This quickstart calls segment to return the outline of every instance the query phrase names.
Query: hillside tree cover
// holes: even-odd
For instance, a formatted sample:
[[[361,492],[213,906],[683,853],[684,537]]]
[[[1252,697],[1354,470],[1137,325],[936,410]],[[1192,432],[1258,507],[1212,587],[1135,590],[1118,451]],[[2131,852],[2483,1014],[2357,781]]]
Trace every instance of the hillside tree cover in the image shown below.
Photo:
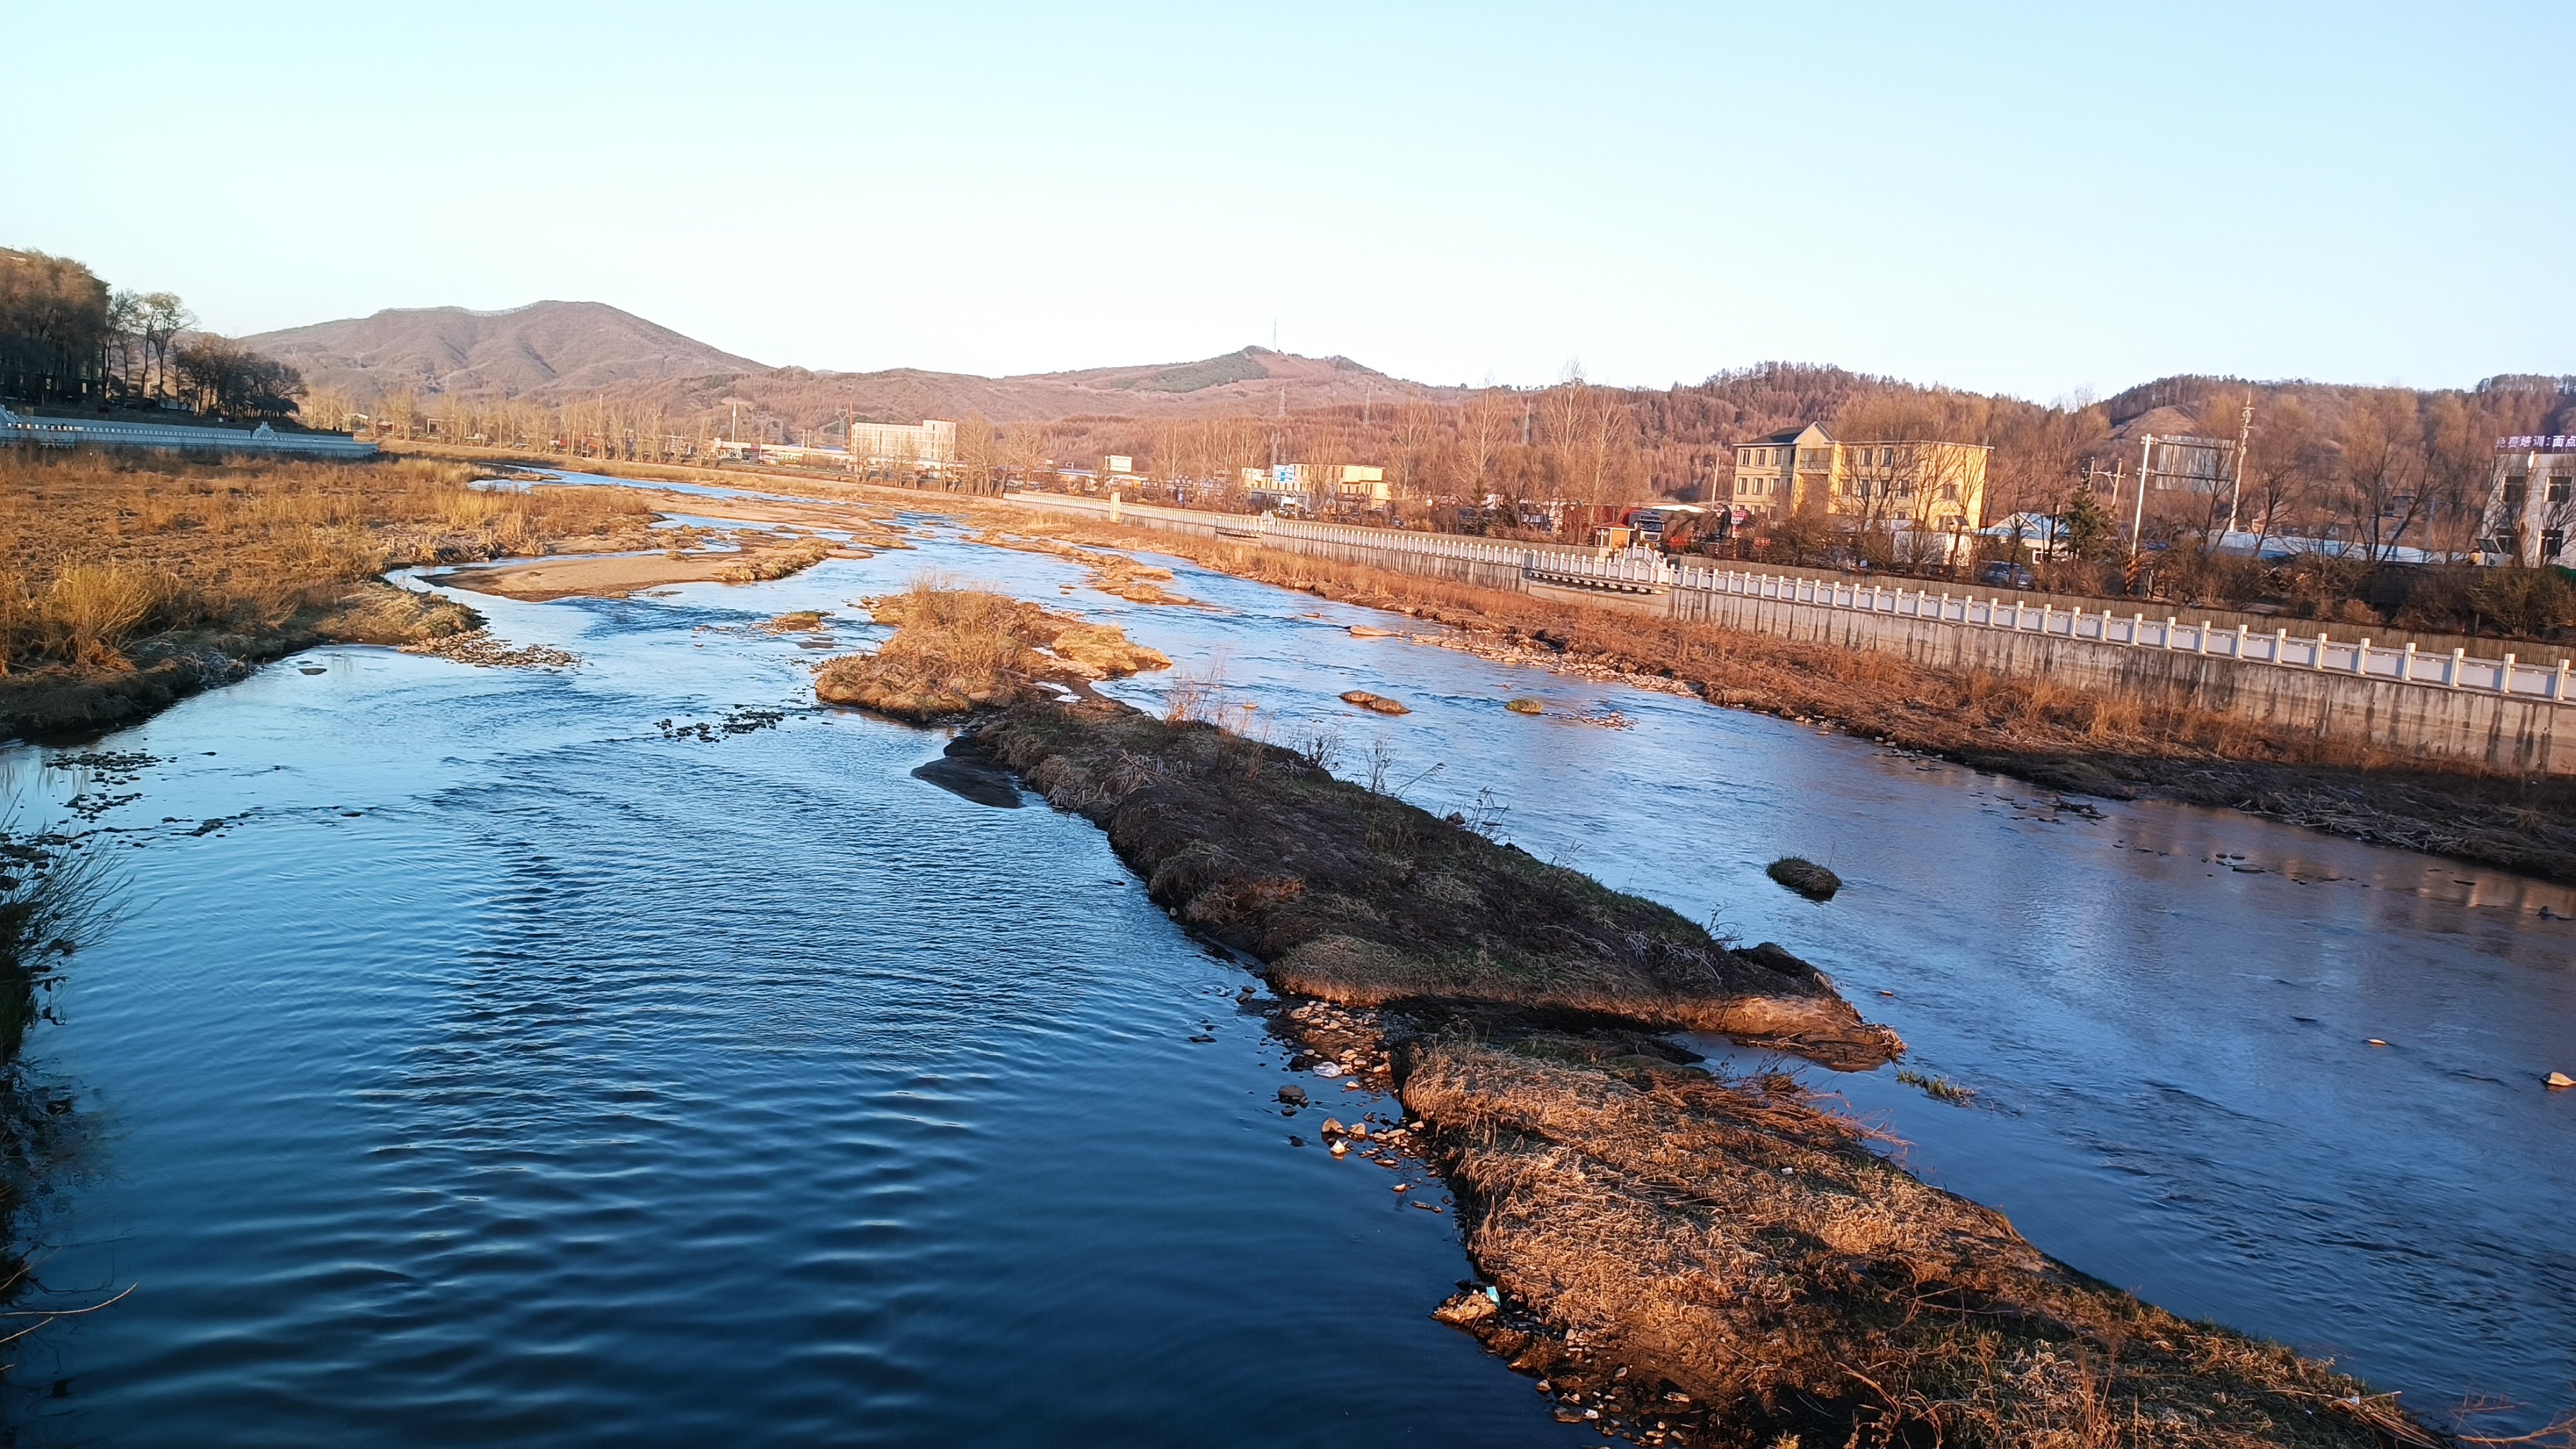
[[[171,400],[230,417],[283,419],[294,416],[303,386],[294,368],[218,337],[192,331],[197,320],[177,296],[166,291],[136,292],[112,288],[80,262],[37,252],[0,248],[0,398],[55,405],[149,406]]]

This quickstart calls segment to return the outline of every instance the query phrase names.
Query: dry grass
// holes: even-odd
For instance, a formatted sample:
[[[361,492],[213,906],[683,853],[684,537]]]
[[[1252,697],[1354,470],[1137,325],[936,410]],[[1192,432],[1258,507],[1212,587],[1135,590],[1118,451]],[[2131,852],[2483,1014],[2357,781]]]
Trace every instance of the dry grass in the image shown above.
[[[1094,587],[1129,602],[1152,605],[1188,605],[1196,602],[1161,587],[1173,578],[1169,570],[1147,565],[1126,556],[1080,548],[1055,539],[1017,535],[990,528],[972,537],[969,541],[1011,550],[1049,554],[1074,560],[1088,568]]]
[[[748,548],[742,557],[718,570],[718,580],[731,583],[760,582],[790,577],[834,555],[836,548],[826,539],[805,536],[773,548]]]
[[[391,566],[547,552],[568,542],[639,540],[652,512],[634,494],[614,489],[549,489],[520,494],[466,487],[478,469],[418,460],[348,464],[278,461],[205,462],[157,456],[0,450],[0,673],[49,666],[101,673],[124,669],[134,641],[170,631],[273,632],[346,596],[357,583]]]
[[[1669,1417],[1666,1383],[1693,1401],[1695,1443],[1767,1444],[1784,1432],[1837,1444],[1963,1443],[2037,1449],[2146,1445],[2214,1449],[2259,1445],[2363,1446],[2381,1442],[2361,1420],[2423,1432],[2350,1379],[2279,1347],[2169,1315],[2044,1257],[1994,1212],[1927,1186],[1868,1149],[1861,1130],[1782,1077],[1727,1081],[1580,1038],[1526,1037],[1509,1049],[1448,1035],[1417,1046],[1401,1088],[1408,1110],[1434,1127],[1477,1263],[1560,1344],[1585,1345],[1630,1370],[1627,1402]]]
[[[2487,772],[2461,762],[2392,757],[2346,742],[2212,712],[2164,708],[2029,679],[1931,669],[1902,658],[1577,604],[1210,539],[1074,520],[952,499],[945,507],[1086,543],[1150,548],[1246,578],[1429,619],[1560,657],[1683,682],[1713,702],[1830,723],[1905,748],[2019,776],[2049,788],[2122,798],[2145,792],[2211,806],[2246,809],[2377,844],[2485,862],[2563,882],[2576,882],[2576,779]]]
[[[854,705],[917,721],[1006,706],[1031,696],[1039,679],[1087,681],[1169,667],[1169,658],[1131,642],[1115,627],[1088,623],[998,594],[957,587],[926,577],[902,594],[865,601],[877,622],[894,625],[896,633],[873,654],[845,656],[827,661],[817,673],[816,694],[824,702]]]

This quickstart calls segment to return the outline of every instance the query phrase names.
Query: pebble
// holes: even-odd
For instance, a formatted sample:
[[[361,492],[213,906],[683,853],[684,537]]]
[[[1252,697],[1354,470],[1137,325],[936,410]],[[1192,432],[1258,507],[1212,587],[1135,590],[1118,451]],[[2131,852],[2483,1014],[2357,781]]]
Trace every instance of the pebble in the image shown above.
[[[1277,1099],[1282,1103],[1294,1106],[1302,1106],[1308,1104],[1308,1095],[1302,1087],[1295,1085],[1284,1085],[1277,1090]]]
[[[2576,1088],[2576,1078],[2572,1078],[2565,1073],[2553,1070],[2544,1081],[2550,1089],[2561,1089]]]

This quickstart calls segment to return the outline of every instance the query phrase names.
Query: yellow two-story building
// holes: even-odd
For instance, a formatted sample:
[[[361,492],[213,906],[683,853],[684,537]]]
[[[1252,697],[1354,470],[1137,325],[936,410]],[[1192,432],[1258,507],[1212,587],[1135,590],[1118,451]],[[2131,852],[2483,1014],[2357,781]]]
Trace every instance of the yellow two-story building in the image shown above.
[[[1983,445],[1921,440],[1839,441],[1817,423],[1738,446],[1732,488],[1720,496],[1755,520],[1776,519],[1800,512],[1829,514],[1856,524],[1946,531],[1982,527],[1989,448]]]

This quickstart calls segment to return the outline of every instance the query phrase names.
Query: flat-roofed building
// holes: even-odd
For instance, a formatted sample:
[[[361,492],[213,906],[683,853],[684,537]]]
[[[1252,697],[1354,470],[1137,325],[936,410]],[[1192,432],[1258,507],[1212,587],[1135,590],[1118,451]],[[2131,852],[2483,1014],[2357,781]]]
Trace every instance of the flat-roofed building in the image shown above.
[[[1317,509],[1336,506],[1385,506],[1392,496],[1382,467],[1372,465],[1295,463],[1266,468],[1247,467],[1240,470],[1241,483],[1247,491],[1299,498],[1304,507]]]
[[[2544,564],[2576,568],[2576,435],[2524,435],[2498,439],[2488,501],[2480,527],[2480,551],[2492,562],[2513,562],[2535,567]]]
[[[871,463],[907,463],[933,468],[944,468],[954,463],[956,455],[956,423],[944,420],[927,420],[915,425],[857,422],[850,424],[849,450],[854,458]]]
[[[1974,529],[1981,526],[1989,451],[1986,446],[1931,440],[1838,441],[1817,423],[1738,446],[1731,492],[1723,500],[1756,520],[1780,518],[1801,511],[1824,513],[1866,524],[1893,524],[1933,530]]]

